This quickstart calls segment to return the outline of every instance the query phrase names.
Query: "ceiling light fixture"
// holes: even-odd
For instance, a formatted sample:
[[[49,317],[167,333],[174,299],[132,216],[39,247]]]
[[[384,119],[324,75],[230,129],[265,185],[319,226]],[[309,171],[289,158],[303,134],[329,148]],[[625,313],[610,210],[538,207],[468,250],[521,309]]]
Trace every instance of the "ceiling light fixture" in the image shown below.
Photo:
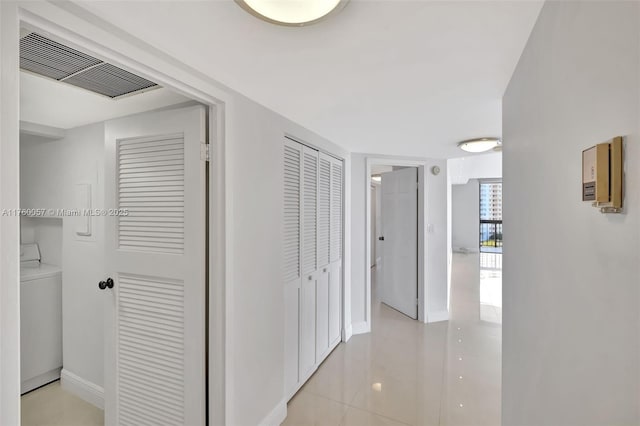
[[[348,0],[235,0],[244,10],[261,19],[274,24],[288,26],[303,26],[313,24],[327,17],[340,11],[346,4]]]
[[[458,143],[458,147],[466,152],[477,153],[488,151],[497,147],[501,146],[501,139],[492,137],[490,138],[478,138],[466,140]]]

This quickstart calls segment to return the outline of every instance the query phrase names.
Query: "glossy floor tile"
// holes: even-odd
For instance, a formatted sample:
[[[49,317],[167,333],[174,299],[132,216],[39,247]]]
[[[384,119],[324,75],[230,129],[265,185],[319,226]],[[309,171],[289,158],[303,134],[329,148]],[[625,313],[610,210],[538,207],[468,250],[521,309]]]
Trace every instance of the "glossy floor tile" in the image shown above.
[[[104,425],[103,411],[68,392],[61,388],[60,382],[57,381],[26,394],[21,399],[21,406],[22,426],[100,426]]]
[[[288,416],[283,425],[290,426],[323,425],[363,426],[374,425],[439,425],[492,426],[500,424],[501,368],[501,271],[495,268],[497,261],[492,259],[491,269],[481,271],[479,254],[455,254],[453,260],[450,321],[428,324],[419,323],[377,301],[372,308],[372,333],[353,336],[348,343],[339,345],[298,393],[288,404]],[[377,293],[374,285],[373,297]]]

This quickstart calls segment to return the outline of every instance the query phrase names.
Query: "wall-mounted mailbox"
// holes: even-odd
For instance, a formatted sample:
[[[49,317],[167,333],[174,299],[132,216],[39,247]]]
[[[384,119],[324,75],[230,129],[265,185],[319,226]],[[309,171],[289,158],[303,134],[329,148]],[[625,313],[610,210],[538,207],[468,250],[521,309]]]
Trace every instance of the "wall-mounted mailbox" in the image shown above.
[[[622,209],[623,196],[622,191],[623,169],[623,137],[615,137],[610,141],[602,143],[583,151],[582,201],[591,201],[594,207],[599,207],[602,213],[620,213]]]

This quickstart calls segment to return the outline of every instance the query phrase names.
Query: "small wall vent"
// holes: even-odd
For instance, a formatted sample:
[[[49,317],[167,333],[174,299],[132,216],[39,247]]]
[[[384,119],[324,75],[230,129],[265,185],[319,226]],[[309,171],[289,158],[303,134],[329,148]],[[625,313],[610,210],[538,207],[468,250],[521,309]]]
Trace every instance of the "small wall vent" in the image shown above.
[[[20,40],[20,67],[24,70],[59,81],[63,82],[112,98],[116,98],[159,87],[157,84],[127,71],[40,35],[36,33],[31,33]]]

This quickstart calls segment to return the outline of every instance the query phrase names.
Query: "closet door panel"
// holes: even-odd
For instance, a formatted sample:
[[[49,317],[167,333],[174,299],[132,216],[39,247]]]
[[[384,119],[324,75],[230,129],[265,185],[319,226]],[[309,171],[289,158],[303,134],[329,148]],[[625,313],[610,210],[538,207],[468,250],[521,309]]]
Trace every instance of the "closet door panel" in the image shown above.
[[[300,309],[300,377],[303,381],[315,367],[316,361],[316,292],[317,270],[317,226],[318,204],[318,173],[319,159],[318,152],[308,147],[303,147],[302,176],[302,252],[302,278],[300,296],[301,300]]]
[[[329,346],[329,274],[328,267],[330,259],[330,230],[331,208],[331,177],[332,157],[320,152],[319,157],[318,190],[317,200],[318,206],[317,222],[318,244],[317,256],[318,276],[316,287],[316,356],[317,364],[321,362],[328,352]]]
[[[331,177],[332,157],[320,152],[319,163],[318,194],[318,216],[317,220],[318,242],[317,264],[318,268],[322,268],[328,265],[330,261],[330,232],[331,210]]]
[[[295,286],[286,286],[285,289],[285,380],[285,387],[288,398],[293,396],[298,387],[300,379],[299,362],[300,329],[299,324],[300,289]]]
[[[302,144],[285,139],[284,150],[284,238],[283,246],[284,258],[285,337],[285,388],[288,395],[292,395],[297,390],[300,379],[299,372],[299,359],[300,329],[299,325],[301,273],[301,183],[302,161]]]
[[[319,273],[318,279],[316,285],[316,355],[317,363],[320,363],[328,353],[329,345],[329,275],[328,266],[325,266]]]
[[[330,197],[330,258],[329,283],[329,343],[332,348],[340,341],[342,325],[342,264],[343,242],[343,181],[344,177],[343,168],[343,162],[332,157],[331,162]]]
[[[330,217],[330,261],[334,262],[342,259],[343,241],[342,243],[343,227],[343,164],[341,160],[336,159],[332,159],[331,164]]]
[[[329,315],[328,319],[329,323],[329,328],[328,332],[329,336],[329,343],[330,349],[339,343],[341,336],[341,310],[342,290],[341,286],[342,276],[342,268],[341,261],[337,261],[330,264],[329,275],[328,301],[329,309]]]

